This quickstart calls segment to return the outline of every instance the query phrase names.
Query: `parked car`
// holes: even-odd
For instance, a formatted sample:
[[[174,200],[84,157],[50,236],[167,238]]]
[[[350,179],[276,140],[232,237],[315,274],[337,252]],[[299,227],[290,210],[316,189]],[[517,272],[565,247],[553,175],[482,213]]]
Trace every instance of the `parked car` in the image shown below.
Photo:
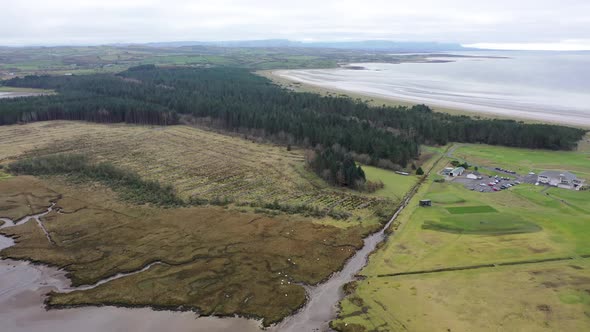
[[[499,189],[495,187],[491,188],[494,190],[492,191],[499,191]]]

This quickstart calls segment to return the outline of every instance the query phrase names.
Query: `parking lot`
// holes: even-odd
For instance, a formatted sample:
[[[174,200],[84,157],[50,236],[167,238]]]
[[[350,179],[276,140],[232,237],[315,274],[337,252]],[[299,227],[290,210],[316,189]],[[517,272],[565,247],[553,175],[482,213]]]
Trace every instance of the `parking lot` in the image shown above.
[[[537,180],[537,175],[535,174],[520,175],[515,173],[511,174],[499,171],[497,175],[490,175],[474,173],[467,171],[463,175],[455,177],[447,177],[447,180],[457,182],[463,184],[467,189],[482,192],[492,192],[504,190],[509,190],[512,186],[517,186],[523,183],[535,184]],[[478,176],[478,179],[473,179],[467,178],[467,174],[474,174]]]

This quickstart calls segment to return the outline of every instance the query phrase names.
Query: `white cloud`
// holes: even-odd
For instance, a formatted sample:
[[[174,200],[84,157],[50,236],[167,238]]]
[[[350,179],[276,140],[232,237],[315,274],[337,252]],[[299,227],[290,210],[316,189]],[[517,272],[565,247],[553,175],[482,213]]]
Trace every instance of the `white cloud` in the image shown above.
[[[335,1],[301,0],[295,1],[273,0],[196,0],[30,0],[24,1],[0,0],[0,44],[7,45],[38,44],[96,44],[118,42],[138,42],[184,40],[235,40],[277,38],[300,40],[333,40],[378,39],[479,43],[492,41],[501,44],[548,44],[570,39],[590,39],[590,0],[519,0],[478,1],[474,0],[371,0],[357,1],[347,0]]]
[[[544,51],[567,51],[586,50],[590,50],[590,40],[564,40],[564,41],[553,43],[482,43],[468,44],[463,46],[484,49],[507,50],[521,50]]]

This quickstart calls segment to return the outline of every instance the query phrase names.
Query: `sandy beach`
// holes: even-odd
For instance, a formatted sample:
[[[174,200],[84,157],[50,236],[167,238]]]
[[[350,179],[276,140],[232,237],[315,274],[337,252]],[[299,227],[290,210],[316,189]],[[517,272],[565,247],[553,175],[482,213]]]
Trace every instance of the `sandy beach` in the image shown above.
[[[0,99],[7,98],[27,97],[42,95],[43,93],[22,92],[1,92],[0,90]]]
[[[533,85],[529,87],[522,82],[504,83],[509,77],[496,78],[486,82],[486,73],[474,78],[465,73],[461,76],[461,69],[456,69],[459,74],[448,74],[440,68],[447,66],[460,66],[462,62],[466,62],[468,67],[479,68],[487,61],[492,61],[491,68],[479,69],[483,72],[495,70],[496,63],[502,64],[511,59],[462,59],[455,63],[405,64],[400,65],[384,64],[350,64],[356,68],[365,68],[352,70],[344,68],[303,70],[280,70],[263,73],[267,76],[284,85],[294,82],[299,83],[299,90],[322,92],[344,93],[354,98],[363,97],[377,100],[372,104],[407,105],[424,103],[439,111],[457,114],[478,115],[484,117],[508,118],[533,122],[556,123],[590,128],[590,97],[582,90],[569,90],[567,86],[554,89],[550,86]],[[535,80],[545,82],[551,80],[539,74],[540,78],[531,77],[531,82]]]

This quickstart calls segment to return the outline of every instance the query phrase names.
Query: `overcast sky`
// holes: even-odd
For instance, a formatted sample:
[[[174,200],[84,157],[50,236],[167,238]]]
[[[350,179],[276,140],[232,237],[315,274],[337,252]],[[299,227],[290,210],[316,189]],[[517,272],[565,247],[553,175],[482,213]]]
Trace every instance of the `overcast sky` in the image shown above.
[[[380,39],[407,41],[437,41],[500,47],[578,49],[590,49],[590,0],[364,0],[360,1],[300,0],[210,0],[206,1],[194,0],[0,0],[0,45],[102,44],[106,43],[127,42],[244,40],[277,38],[305,41],[330,41]]]

